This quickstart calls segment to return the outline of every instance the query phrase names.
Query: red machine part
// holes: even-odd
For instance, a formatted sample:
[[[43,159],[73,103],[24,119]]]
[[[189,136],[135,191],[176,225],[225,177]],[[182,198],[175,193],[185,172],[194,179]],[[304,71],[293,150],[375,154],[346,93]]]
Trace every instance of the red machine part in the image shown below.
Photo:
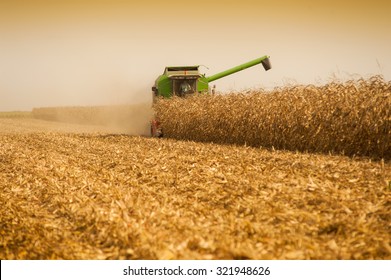
[[[157,120],[155,119],[151,121],[151,137],[155,137],[159,138],[163,136],[162,129],[160,125],[160,122]]]

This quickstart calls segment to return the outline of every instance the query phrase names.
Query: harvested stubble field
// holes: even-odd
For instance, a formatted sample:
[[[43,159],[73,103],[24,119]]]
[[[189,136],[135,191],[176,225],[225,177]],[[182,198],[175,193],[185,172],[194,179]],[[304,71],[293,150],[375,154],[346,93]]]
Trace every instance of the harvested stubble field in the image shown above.
[[[79,126],[25,118],[0,119],[0,259],[391,259],[391,164],[387,162],[337,156],[268,150],[248,147],[109,134],[95,131],[96,127]]]
[[[255,91],[246,94],[206,95],[197,95],[186,98],[176,98],[172,100],[160,99],[155,105],[156,116],[161,121],[165,137],[186,140],[234,144],[298,151],[342,154],[350,156],[367,156],[378,159],[391,159],[391,82],[387,82],[379,75],[366,80],[362,79],[349,81],[344,83],[333,82],[323,86],[308,85],[304,86],[291,86],[275,89],[271,92]]]

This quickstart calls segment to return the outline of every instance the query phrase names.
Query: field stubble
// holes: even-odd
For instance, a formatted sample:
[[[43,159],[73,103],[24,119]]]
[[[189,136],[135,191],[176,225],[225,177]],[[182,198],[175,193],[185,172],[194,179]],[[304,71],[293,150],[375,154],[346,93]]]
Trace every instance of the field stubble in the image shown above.
[[[345,157],[275,151],[246,147],[95,133],[81,134],[59,132],[9,133],[0,132],[0,204],[0,259],[390,259],[391,194],[388,184],[391,179],[391,166],[383,161],[357,160]],[[13,120],[17,122],[28,122],[28,120]]]

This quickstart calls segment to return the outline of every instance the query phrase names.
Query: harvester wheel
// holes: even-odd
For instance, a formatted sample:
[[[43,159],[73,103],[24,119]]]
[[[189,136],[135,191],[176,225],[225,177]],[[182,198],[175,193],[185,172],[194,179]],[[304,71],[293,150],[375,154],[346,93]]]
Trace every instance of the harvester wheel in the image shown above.
[[[164,137],[163,136],[162,130],[160,126],[160,122],[156,120],[153,120],[151,123],[151,137],[158,138]]]

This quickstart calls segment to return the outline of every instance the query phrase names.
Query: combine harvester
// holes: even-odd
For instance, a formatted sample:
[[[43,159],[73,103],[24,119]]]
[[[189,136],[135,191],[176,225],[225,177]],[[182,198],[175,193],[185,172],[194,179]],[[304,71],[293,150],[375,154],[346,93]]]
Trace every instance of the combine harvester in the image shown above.
[[[169,98],[175,96],[184,97],[191,94],[202,93],[206,93],[210,92],[209,83],[232,74],[256,65],[261,64],[267,72],[271,67],[269,56],[264,56],[248,62],[208,77],[200,73],[199,69],[200,65],[196,66],[188,66],[166,67],[163,74],[157,78],[153,87],[152,86],[153,96],[154,103],[157,97]],[[163,137],[163,129],[158,119],[154,119],[151,123],[151,137]]]

